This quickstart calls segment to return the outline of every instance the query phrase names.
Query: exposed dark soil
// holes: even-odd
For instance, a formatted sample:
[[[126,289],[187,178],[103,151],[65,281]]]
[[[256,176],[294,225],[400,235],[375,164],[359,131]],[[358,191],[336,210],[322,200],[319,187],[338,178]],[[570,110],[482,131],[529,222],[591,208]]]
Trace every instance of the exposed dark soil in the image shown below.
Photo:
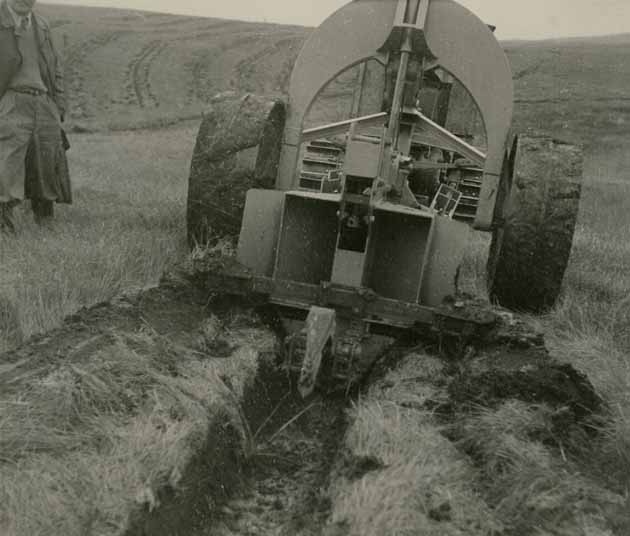
[[[329,399],[318,396],[303,402],[293,395],[281,402],[281,409],[272,420],[265,425],[264,433],[259,436],[256,449],[251,458],[246,470],[246,479],[242,495],[223,506],[218,522],[195,534],[228,536],[239,535],[320,535],[330,512],[330,501],[326,492],[331,467],[343,437],[345,425],[344,400]],[[300,417],[287,426],[291,419],[303,412]]]
[[[173,276],[164,279],[159,286],[136,294],[124,295],[110,302],[105,302],[92,307],[83,309],[68,318],[61,327],[45,334],[33,337],[27,344],[2,355],[2,363],[15,363],[11,374],[18,376],[27,370],[31,374],[34,369],[47,367],[66,359],[80,361],[82,357],[90,355],[111,344],[116,333],[131,333],[142,328],[149,328],[174,343],[184,343],[189,345],[192,337],[209,313],[207,309],[208,297],[207,292],[182,279]],[[8,381],[8,376],[3,376],[3,380]]]
[[[565,407],[579,420],[600,411],[603,403],[586,377],[568,364],[556,362],[543,350],[523,349],[504,347],[480,355],[463,363],[453,377],[448,388],[450,401],[454,406],[471,405],[494,407],[508,399],[516,399],[527,403],[540,404],[545,403],[554,408]]]
[[[275,534],[284,535],[314,535],[344,533],[344,527],[330,524],[331,503],[327,495],[332,471],[350,481],[357,481],[369,473],[381,471],[384,466],[380,459],[370,456],[352,456],[344,448],[343,437],[346,426],[344,411],[346,404],[343,400],[319,397],[303,402],[293,395],[282,396],[279,408],[258,438],[256,451],[247,466],[242,487],[238,497],[225,503],[218,520],[196,534],[200,536],[215,534],[222,536]],[[520,400],[528,404],[545,404],[554,412],[548,438],[533,438],[542,441],[551,441],[551,449],[557,445],[560,438],[579,433],[587,435],[592,416],[601,410],[602,403],[585,377],[567,365],[555,362],[541,346],[523,347],[502,344],[451,363],[446,368],[445,385],[439,386],[448,393],[448,404],[441,403],[434,409],[446,425],[443,432],[451,441],[459,442],[458,427],[468,415],[482,408],[495,408],[510,400]],[[395,368],[398,361],[412,350],[411,340],[389,351],[370,376],[369,383],[382,376],[388,368]],[[429,514],[432,520],[449,514],[439,509]],[[303,410],[303,415],[280,432],[276,432]],[[260,425],[261,421],[257,419],[251,426]]]
[[[207,534],[316,534],[328,516],[329,508],[325,494],[329,472],[346,425],[344,410],[348,400],[315,394],[306,401],[300,398],[280,364],[280,355],[262,357],[257,375],[238,403],[251,431],[251,437],[243,439],[229,414],[215,415],[205,438],[201,437],[177,490],[167,486],[157,492],[158,509],[142,508],[135,511],[129,520],[127,534],[131,536],[194,534],[201,536]],[[61,328],[33,339],[23,346],[2,356],[2,378],[4,386],[19,385],[27,375],[31,382],[65,361],[80,362],[112,344],[116,337],[146,328],[174,346],[195,349],[202,325],[212,314],[227,321],[244,312],[246,318],[255,319],[249,306],[234,299],[213,299],[208,290],[191,282],[184,272],[166,277],[158,287],[82,310],[68,319]],[[211,359],[229,359],[232,348],[220,336],[210,345],[205,345],[204,350]],[[258,319],[273,326],[274,316],[262,310]],[[224,378],[226,385],[230,388],[229,378]]]
[[[318,535],[329,514],[330,505],[325,493],[330,471],[345,429],[345,400],[325,398],[318,394],[303,401],[292,387],[286,375],[272,363],[267,362],[261,369],[254,384],[245,395],[241,408],[251,430],[251,444],[244,449],[241,439],[227,416],[216,420],[184,477],[183,493],[164,489],[159,500],[164,506],[153,512],[140,513],[132,521],[128,536],[167,535],[186,534],[191,536],[222,535]]]
[[[203,526],[210,523],[215,505],[221,504],[230,498],[241,482],[242,464],[239,435],[231,423],[229,416],[225,415],[215,419],[203,444],[199,448],[197,454],[190,463],[182,479],[181,486],[182,491],[176,491],[167,486],[161,490],[157,498],[161,507],[150,512],[149,507],[138,510],[131,516],[125,536],[138,536],[177,535],[190,532],[196,526]]]
[[[348,399],[318,393],[302,401],[282,367],[280,354],[267,357],[257,376],[238,404],[250,428],[244,442],[228,416],[217,416],[183,476],[183,492],[164,488],[159,495],[160,509],[140,511],[130,521],[128,535],[190,534],[195,536],[218,535],[309,535],[330,534],[344,528],[327,525],[332,507],[328,493],[332,467],[342,467],[346,478],[352,482],[383,468],[381,460],[369,457],[349,457],[343,447]],[[601,410],[602,403],[586,378],[569,366],[553,361],[537,336],[531,336],[515,322],[509,331],[497,329],[490,344],[464,348],[462,355],[445,357],[447,363],[439,390],[447,393],[447,400],[427,401],[426,405],[447,424],[449,439],[457,441],[457,420],[481,407],[493,408],[512,398],[530,404],[545,404],[555,412],[550,436],[555,439],[579,430],[587,430],[590,417]],[[232,299],[212,299],[212,290],[196,281],[209,273],[167,277],[159,287],[83,311],[70,318],[63,327],[3,356],[4,362],[15,364],[3,372],[3,380],[41,373],[60,359],[80,359],[111,343],[117,333],[149,328],[177,345],[188,348],[211,313],[224,318],[249,310],[245,318],[253,318],[249,304]],[[419,341],[407,339],[385,354],[370,375],[369,383],[395,367]],[[219,337],[209,349],[214,359],[228,358],[232,348]],[[257,317],[276,330],[273,314]],[[447,514],[438,510],[433,515],[439,517]]]

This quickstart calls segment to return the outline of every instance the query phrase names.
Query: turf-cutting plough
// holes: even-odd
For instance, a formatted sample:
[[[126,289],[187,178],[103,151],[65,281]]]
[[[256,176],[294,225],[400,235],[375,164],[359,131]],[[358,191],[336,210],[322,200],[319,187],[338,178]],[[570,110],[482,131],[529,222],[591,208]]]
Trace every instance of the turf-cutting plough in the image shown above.
[[[238,234],[237,267],[211,273],[223,291],[257,294],[275,306],[292,330],[287,339],[287,365],[298,372],[300,393],[307,396],[318,382],[334,380],[350,381],[400,329],[470,335],[489,328],[497,318],[486,311],[472,311],[457,298],[460,266],[474,229],[492,234],[486,273],[490,300],[511,309],[539,312],[551,307],[558,298],[571,247],[579,202],[582,159],[579,148],[544,136],[517,136],[512,132],[513,84],[509,63],[490,26],[453,0],[355,0],[333,14],[309,36],[294,64],[286,101],[249,95],[219,105],[203,120],[193,158],[188,197],[188,228],[190,244],[205,243],[211,235]],[[340,100],[326,97],[327,87],[346,79],[348,104],[339,119]],[[332,114],[335,120],[313,125]]]

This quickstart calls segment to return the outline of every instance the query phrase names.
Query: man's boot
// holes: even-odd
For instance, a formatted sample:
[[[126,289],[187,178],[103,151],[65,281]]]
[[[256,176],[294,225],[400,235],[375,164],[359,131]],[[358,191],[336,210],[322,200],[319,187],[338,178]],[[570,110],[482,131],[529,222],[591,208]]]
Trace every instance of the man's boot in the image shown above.
[[[0,232],[11,234],[15,234],[15,226],[13,220],[13,204],[6,202],[0,202]]]
[[[54,208],[53,201],[48,200],[44,199],[31,199],[31,206],[33,211],[35,222],[40,225],[48,223],[53,220],[54,212]]]

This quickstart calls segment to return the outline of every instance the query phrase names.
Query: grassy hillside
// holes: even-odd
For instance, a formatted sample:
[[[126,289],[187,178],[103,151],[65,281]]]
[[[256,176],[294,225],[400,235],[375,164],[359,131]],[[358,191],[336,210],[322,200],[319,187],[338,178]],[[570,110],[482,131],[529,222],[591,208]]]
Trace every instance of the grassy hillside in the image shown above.
[[[515,84],[516,123],[521,129],[531,127],[548,130],[567,138],[580,140],[597,147],[603,147],[618,143],[622,145],[630,132],[630,101],[627,90],[630,80],[630,69],[626,61],[630,42],[630,35],[620,35],[615,37],[543,41],[535,43],[513,42],[503,44],[513,68]]]
[[[288,73],[305,35],[304,28],[250,23],[207,18],[198,18],[109,9],[42,5],[37,7],[51,22],[59,47],[65,58],[71,108],[70,119],[77,123],[118,126],[131,126],[138,121],[199,114],[212,96],[221,91],[255,91],[278,95],[285,90]]]
[[[37,8],[50,19],[66,61],[71,103],[70,120],[83,125],[125,127],[141,122],[198,115],[217,92],[227,91],[284,94],[292,64],[310,30],[302,27],[180,16],[124,10],[42,5]],[[520,131],[529,128],[547,129],[565,138],[616,143],[630,133],[630,98],[626,95],[630,82],[630,65],[625,61],[630,42],[630,34],[608,37],[541,41],[537,42],[513,41],[503,43],[513,68],[516,90],[516,126]]]

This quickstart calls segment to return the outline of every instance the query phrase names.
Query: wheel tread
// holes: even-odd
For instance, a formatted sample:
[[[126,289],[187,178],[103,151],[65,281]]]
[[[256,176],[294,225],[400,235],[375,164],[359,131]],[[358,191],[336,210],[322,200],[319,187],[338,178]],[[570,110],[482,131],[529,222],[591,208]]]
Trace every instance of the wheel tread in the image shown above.
[[[489,292],[491,300],[509,308],[537,313],[546,311],[556,303],[561,291],[563,277],[569,260],[580,201],[582,170],[582,153],[578,147],[560,142],[548,137],[520,137],[516,149],[513,185],[505,207],[503,228],[494,232],[488,263],[489,271]]]

